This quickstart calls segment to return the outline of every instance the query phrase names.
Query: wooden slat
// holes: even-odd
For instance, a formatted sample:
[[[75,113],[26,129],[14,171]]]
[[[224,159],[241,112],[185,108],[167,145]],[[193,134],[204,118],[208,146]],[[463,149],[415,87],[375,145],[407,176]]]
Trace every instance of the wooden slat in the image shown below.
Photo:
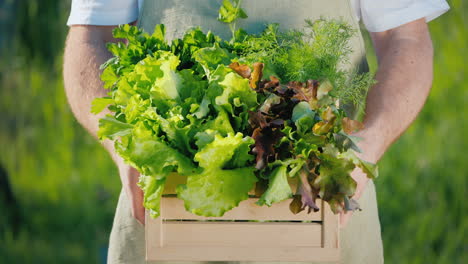
[[[164,247],[181,246],[189,246],[224,247],[268,247],[275,248],[288,247],[292,245],[300,247],[321,247],[322,240],[320,234],[322,229],[321,224],[313,223],[280,223],[230,222],[163,222]]]
[[[327,202],[322,202],[322,208],[325,210],[322,210],[323,224],[322,236],[323,242],[323,248],[339,248],[339,235],[340,231],[339,226],[339,215],[335,215],[331,210]]]
[[[154,247],[162,247],[163,245],[163,232],[161,232],[162,228],[162,219],[163,218],[159,217],[156,219],[154,219],[150,216],[148,211],[145,211],[145,233],[146,245],[147,253],[148,255],[149,246]]]
[[[161,203],[161,207],[164,210],[163,219],[179,219],[202,220],[258,220],[262,221],[267,220],[292,221],[301,221],[305,220],[314,221],[322,221],[322,212],[311,212],[309,215],[305,210],[300,213],[295,215],[289,211],[289,206],[291,199],[278,203],[274,204],[270,207],[265,206],[261,206],[254,204],[259,198],[250,198],[240,203],[239,206],[225,213],[225,215],[221,217],[204,217],[198,216],[186,211],[183,204],[183,200],[173,197],[163,197]],[[321,207],[321,200],[317,204]]]
[[[199,217],[185,211],[182,201],[174,197],[163,197],[161,207],[161,217],[153,219],[146,214],[146,259],[153,261],[262,261],[267,262],[280,261],[311,262],[338,262],[340,257],[339,240],[339,227],[338,216],[333,214],[327,204],[321,201],[317,203],[321,209],[318,213],[293,215],[289,210],[289,200],[270,207],[261,207],[254,204],[259,198],[251,198],[242,202],[240,206],[230,211],[220,218],[211,218]],[[175,193],[175,187],[185,181],[184,177],[174,174],[172,179],[166,187],[167,193]],[[283,222],[252,222],[204,221],[202,220],[278,220]],[[287,222],[302,220],[318,221],[313,223]],[[172,221],[166,219],[186,219],[203,221]]]
[[[277,248],[253,247],[224,248],[202,247],[191,246],[193,247],[166,247],[162,250],[158,252],[154,251],[147,255],[147,260],[158,261],[253,261],[274,262],[318,262],[322,263],[325,262],[338,263],[340,255],[339,249],[329,249],[305,247],[289,247]]]
[[[179,174],[175,173],[171,173],[168,177],[165,185],[163,194],[166,195],[172,195],[176,194],[176,189],[178,185],[187,183],[186,182],[187,176],[183,176]],[[296,177],[292,178],[289,177],[288,180],[290,184],[292,190],[295,192],[297,187],[297,181]],[[255,189],[254,189],[249,192],[249,195],[255,195]]]

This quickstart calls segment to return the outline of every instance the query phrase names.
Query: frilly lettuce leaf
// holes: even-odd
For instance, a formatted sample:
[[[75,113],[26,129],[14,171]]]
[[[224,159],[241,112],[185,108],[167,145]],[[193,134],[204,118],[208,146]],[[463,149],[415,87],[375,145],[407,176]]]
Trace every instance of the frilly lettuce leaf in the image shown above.
[[[110,115],[108,115],[99,120],[99,129],[97,134],[99,139],[109,139],[113,140],[117,137],[124,136],[131,134],[133,127],[133,125],[119,121],[114,117]]]
[[[254,167],[245,167],[247,162],[253,158],[248,152],[248,146],[253,143],[251,138],[243,136],[240,132],[235,135],[229,133],[225,138],[218,134],[214,136],[214,140],[210,143],[206,144],[204,148],[196,154],[194,160],[198,162],[203,171],[201,173],[188,176],[186,184],[178,186],[177,190],[178,196],[185,201],[185,207],[188,211],[198,215],[207,216],[221,216],[227,211],[237,206],[242,201],[248,198],[248,193],[253,187],[257,179],[254,173]],[[234,169],[223,169],[228,165],[241,167]]]
[[[234,130],[231,125],[229,118],[226,112],[222,109],[218,113],[216,118],[208,121],[203,125],[199,132],[195,134],[196,141],[195,142],[199,149],[203,149],[207,144],[211,143],[215,139],[215,135],[227,136],[229,134],[234,134]]]
[[[338,155],[342,158],[348,159],[349,160],[353,162],[357,167],[361,168],[364,173],[366,173],[367,177],[371,179],[373,179],[377,178],[379,174],[378,167],[377,165],[370,162],[365,161],[357,157],[353,150],[352,149],[348,149],[347,151],[340,154]]]
[[[178,90],[181,83],[181,79],[180,74],[175,71],[177,66],[179,62],[178,58],[172,54],[167,60],[161,61],[161,65],[160,68],[164,75],[160,79],[158,77],[151,88],[151,93],[153,98],[164,99],[175,99],[179,98],[179,94]]]
[[[257,202],[258,205],[265,205],[270,206],[274,203],[280,202],[292,197],[293,194],[290,186],[288,182],[288,178],[287,171],[288,167],[285,165],[284,166],[280,166],[276,168],[270,173],[269,178],[269,182],[268,189],[263,194]]]
[[[96,114],[97,114],[103,111],[108,105],[113,104],[114,104],[114,100],[111,98],[105,97],[101,97],[103,98],[96,98],[92,101],[91,112],[91,113]]]
[[[220,47],[216,44],[212,47],[202,48],[196,51],[193,55],[194,60],[198,62],[202,66],[206,76],[211,80],[211,73],[220,65],[229,65],[231,61],[235,56],[234,54],[230,52],[226,49]]]
[[[144,207],[148,209],[151,217],[155,218],[160,216],[160,202],[163,191],[166,178],[165,176],[161,177],[150,176],[140,175],[138,185],[142,190],[144,194],[143,203]]]
[[[168,145],[155,135],[151,129],[147,128],[145,124],[140,121],[134,127],[130,135],[127,135],[121,138],[121,140],[116,142],[116,150],[120,156],[122,156],[127,163],[131,165],[144,175],[155,175],[158,177],[163,177],[172,171],[176,171],[187,176],[197,170],[190,159],[175,149]]]
[[[304,135],[306,132],[310,131],[313,126],[315,122],[315,111],[312,110],[308,102],[299,102],[293,109],[292,117],[291,120],[295,123],[297,130],[300,135]]]
[[[250,88],[248,79],[241,77],[238,73],[230,72],[225,76],[224,80],[218,83],[224,88],[222,94],[215,99],[216,104],[222,107],[229,113],[234,114],[234,107],[244,108],[243,109],[245,113],[247,109],[257,106],[257,93]]]
[[[188,119],[186,114],[184,116],[184,109],[180,106],[175,106],[165,113],[166,119],[161,115],[154,112],[153,116],[157,122],[161,131],[163,132],[166,137],[170,141],[169,145],[186,154],[194,153],[195,151],[191,145],[192,139],[198,131],[198,124],[201,120],[193,119]]]
[[[150,100],[143,100],[139,94],[137,94],[129,98],[126,106],[124,107],[122,111],[125,115],[125,116],[127,123],[133,123],[139,119],[140,119],[141,115],[149,108],[151,104]]]
[[[169,52],[162,52],[162,51],[157,54],[160,58],[155,58],[149,57],[137,66],[145,67],[143,66],[147,63],[151,63],[154,67],[153,69],[157,69],[159,65],[159,69],[153,72],[149,71],[146,71],[146,76],[155,75],[150,77],[152,81],[154,76],[155,77],[150,90],[151,95],[153,99],[160,100],[175,99],[179,98],[179,91],[182,81],[180,75],[176,70],[177,66],[179,65],[180,61],[177,56]]]
[[[113,87],[116,83],[118,81],[118,77],[116,73],[115,72],[114,68],[110,67],[106,67],[100,77],[100,78],[103,82],[103,86],[105,89],[109,89]],[[115,61],[115,58],[111,58],[114,59]]]
[[[233,0],[232,2],[229,0],[224,0],[219,10],[219,15],[218,20],[225,23],[231,23],[233,22],[239,18],[246,18],[248,17],[244,10],[240,7],[240,2],[242,1],[237,0]]]
[[[194,160],[198,162],[199,166],[205,169],[218,168],[224,168],[227,163],[233,159],[235,153],[238,148],[244,146],[245,144],[252,145],[254,141],[249,137],[245,137],[240,133],[235,134],[228,134],[225,138],[220,135],[216,135],[213,141],[205,146],[205,147],[195,154]],[[250,154],[246,154],[250,156]]]
[[[137,93],[136,89],[134,89],[134,85],[133,85],[129,82],[127,77],[123,76],[117,83],[117,87],[118,87],[113,93],[113,97],[116,105],[123,106],[127,105],[129,99]]]
[[[357,185],[356,181],[349,175],[355,167],[354,163],[347,159],[339,158],[337,149],[331,145],[324,146],[324,152],[319,155],[321,161],[319,169],[319,175],[313,182],[314,187],[320,189],[319,194],[320,198],[329,203],[332,210],[335,214],[344,210],[343,206],[345,201],[345,197],[351,197],[355,192]]]
[[[216,133],[217,134],[219,133],[215,130],[208,129],[202,132],[198,132],[195,136],[195,143],[199,149],[203,149],[206,145],[214,141]]]
[[[229,133],[234,134],[234,129],[233,129],[228,116],[226,112],[224,110],[220,110],[218,113],[216,118],[207,122],[203,127],[203,130],[207,129],[216,130],[219,134],[223,136],[227,136]]]
[[[131,97],[135,94],[139,94],[145,99],[151,98],[153,105],[163,110],[169,108],[174,105],[173,101],[180,98],[179,90],[182,86],[182,78],[180,73],[175,70],[180,62],[177,56],[167,51],[157,51],[152,56],[148,56],[136,64],[132,70],[124,74],[117,83],[114,93],[114,98],[117,105],[126,105]]]
[[[186,185],[179,185],[177,189],[178,197],[184,200],[186,210],[197,215],[211,217],[217,217],[222,216],[226,212],[237,206],[242,201],[248,199],[248,193],[253,187],[257,179],[254,174],[254,167],[245,167],[232,170],[212,169],[204,170],[202,173],[194,175],[188,177]]]
[[[207,80],[203,80],[200,76],[194,74],[193,70],[185,69],[178,72],[179,76],[181,77],[182,83],[178,88],[179,96],[182,101],[186,101],[187,99],[191,99],[195,102],[201,102],[205,94],[205,90],[208,84]]]

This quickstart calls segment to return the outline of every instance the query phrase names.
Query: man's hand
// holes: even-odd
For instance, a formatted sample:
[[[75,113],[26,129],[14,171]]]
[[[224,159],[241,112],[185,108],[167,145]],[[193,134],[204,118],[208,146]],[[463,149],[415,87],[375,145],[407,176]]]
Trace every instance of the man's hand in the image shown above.
[[[139,172],[135,169],[128,165],[122,163],[119,166],[119,171],[121,179],[125,179],[126,182],[122,182],[125,191],[127,196],[130,203],[131,213],[134,218],[141,224],[144,225],[145,223],[145,210],[143,206],[143,192],[137,184],[140,176]]]
[[[368,93],[364,123],[365,128],[354,135],[364,139],[357,144],[363,152],[357,155],[362,159],[376,164],[388,148],[411,124],[421,110],[429,94],[432,83],[433,73],[433,48],[426,22],[423,18],[387,31],[371,33],[372,40],[376,51],[379,66],[376,76],[377,83]],[[360,170],[356,169],[351,175],[358,183],[356,194],[353,198],[357,200],[363,193],[368,180]],[[340,214],[340,221],[341,227],[346,227],[352,212]]]
[[[110,58],[111,54],[106,50],[106,42],[116,41],[112,36],[112,31],[115,26],[72,26],[68,34],[64,57],[64,81],[66,94],[72,111],[80,124],[94,136],[96,136],[98,129],[98,120],[109,112],[104,111],[98,115],[90,114],[91,104],[94,98],[106,96],[107,92],[103,87],[100,77],[100,73],[99,66]],[[123,163],[122,159],[115,153],[113,146],[113,142],[106,140],[103,144],[108,151],[118,167],[122,184],[130,203],[132,214],[141,224],[144,224],[143,194],[140,188],[136,185],[139,175],[137,171],[129,166]]]
[[[352,198],[357,201],[358,201],[362,194],[369,180],[364,172],[359,168],[355,168],[351,174],[352,178],[357,182],[357,186],[355,194]],[[346,227],[347,224],[351,217],[353,213],[352,211],[347,211],[345,212],[341,212],[340,215],[340,227]]]

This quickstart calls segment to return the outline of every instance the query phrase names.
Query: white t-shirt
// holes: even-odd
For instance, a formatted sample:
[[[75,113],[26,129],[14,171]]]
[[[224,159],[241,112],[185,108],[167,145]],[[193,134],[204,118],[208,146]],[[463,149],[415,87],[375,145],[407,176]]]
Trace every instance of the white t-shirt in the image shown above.
[[[424,17],[428,22],[446,12],[450,8],[445,0],[351,0],[357,18],[362,19],[367,29],[372,32],[379,32],[394,28],[404,24]],[[135,21],[138,17],[139,9],[142,5],[143,0],[72,0],[71,12],[68,20],[67,25],[114,25],[123,24]]]

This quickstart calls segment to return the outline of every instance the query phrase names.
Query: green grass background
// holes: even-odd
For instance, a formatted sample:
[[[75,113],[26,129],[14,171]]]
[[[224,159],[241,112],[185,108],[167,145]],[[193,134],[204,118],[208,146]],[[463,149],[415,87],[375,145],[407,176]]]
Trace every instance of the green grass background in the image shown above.
[[[7,170],[18,205],[20,219],[11,220],[12,210],[0,199],[0,263],[99,263],[104,261],[107,243],[120,186],[119,177],[109,157],[99,144],[80,127],[69,110],[63,88],[61,69],[63,46],[67,28],[65,24],[68,15],[69,1],[47,0],[0,0],[0,155],[0,165]],[[468,66],[468,3],[462,0],[451,0],[451,11],[430,24],[435,50],[434,86],[423,110],[409,129],[388,151],[380,163],[381,177],[376,181],[386,263],[424,264],[429,263],[468,264],[468,208],[466,200],[468,169],[468,126]],[[369,47],[369,59],[372,69],[376,67],[375,57]]]

